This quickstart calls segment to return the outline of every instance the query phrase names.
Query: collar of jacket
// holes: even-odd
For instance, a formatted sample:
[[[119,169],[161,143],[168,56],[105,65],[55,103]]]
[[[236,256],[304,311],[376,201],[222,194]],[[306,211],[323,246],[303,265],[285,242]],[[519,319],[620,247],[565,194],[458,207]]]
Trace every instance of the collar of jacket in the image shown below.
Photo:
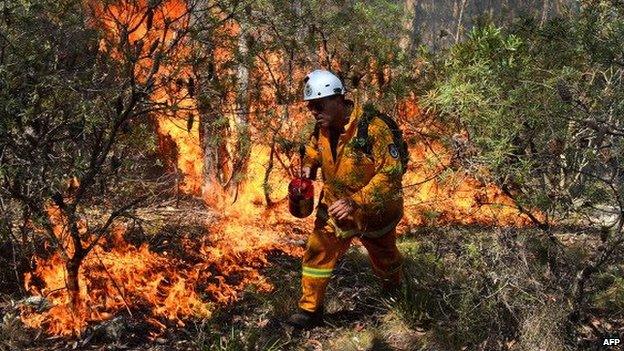
[[[363,108],[361,104],[354,103],[351,113],[349,116],[349,121],[344,127],[345,132],[340,135],[339,140],[339,144],[343,144],[347,141],[351,139],[354,135],[356,133],[357,129],[358,122],[363,112]],[[321,133],[324,137],[329,138],[329,132],[321,129]]]

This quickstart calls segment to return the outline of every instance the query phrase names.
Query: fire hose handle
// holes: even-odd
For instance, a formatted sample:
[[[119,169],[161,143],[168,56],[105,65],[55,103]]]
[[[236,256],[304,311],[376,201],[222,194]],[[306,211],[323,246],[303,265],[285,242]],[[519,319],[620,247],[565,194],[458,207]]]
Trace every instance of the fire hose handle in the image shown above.
[[[305,146],[302,142],[299,147],[299,151],[300,171],[300,177],[305,178],[309,178],[309,167],[304,167],[303,165],[305,154]]]
[[[305,156],[306,147],[305,144],[301,143],[299,147],[299,152],[300,160],[302,163]]]
[[[301,143],[299,147],[300,165],[300,177],[305,178],[312,180],[316,180],[318,166],[315,165],[310,167],[304,167],[303,164],[305,156],[306,148],[305,144]]]

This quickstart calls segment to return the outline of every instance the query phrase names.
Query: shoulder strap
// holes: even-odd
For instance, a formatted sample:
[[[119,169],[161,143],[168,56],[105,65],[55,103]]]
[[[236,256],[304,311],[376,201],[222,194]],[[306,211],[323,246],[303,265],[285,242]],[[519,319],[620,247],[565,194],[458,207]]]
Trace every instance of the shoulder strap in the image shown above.
[[[355,140],[355,147],[361,150],[365,153],[369,155],[372,153],[372,144],[368,136],[368,128],[370,124],[375,117],[380,118],[389,128],[392,134],[394,143],[397,147],[399,151],[404,173],[407,169],[407,165],[409,158],[409,153],[407,145],[403,139],[402,132],[397,123],[393,118],[386,114],[379,112],[372,104],[368,103],[363,106],[363,113],[358,124],[357,136]]]
[[[357,136],[355,140],[355,147],[361,150],[365,153],[370,155],[372,152],[372,145],[370,142],[368,135],[368,128],[371,122],[378,113],[374,106],[370,103],[366,103],[363,108],[363,113],[358,122],[357,131]]]

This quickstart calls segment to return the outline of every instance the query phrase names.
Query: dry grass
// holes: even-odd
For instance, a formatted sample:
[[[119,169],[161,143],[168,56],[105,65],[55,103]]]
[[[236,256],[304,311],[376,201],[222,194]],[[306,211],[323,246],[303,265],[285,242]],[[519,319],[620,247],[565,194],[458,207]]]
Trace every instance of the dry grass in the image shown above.
[[[565,311],[560,305],[550,304],[545,307],[541,306],[535,306],[535,308],[531,309],[528,315],[524,317],[519,329],[519,344],[513,349],[525,351],[543,350],[554,351],[563,351],[567,349],[563,342],[566,338],[563,327],[565,323],[566,316]]]
[[[16,310],[11,309],[12,311],[5,310],[0,321],[0,351],[10,351],[22,349],[24,345],[28,344],[31,339],[31,335],[25,330],[23,325]]]
[[[237,303],[219,308],[210,320],[188,321],[187,326],[165,335],[167,350],[417,350],[428,351],[447,350],[567,351],[587,348],[605,325],[613,331],[624,330],[621,314],[613,313],[624,306],[624,285],[621,278],[622,267],[611,265],[597,274],[591,286],[592,315],[571,325],[568,321],[569,309],[562,284],[568,281],[570,273],[562,270],[561,276],[554,276],[548,269],[549,242],[534,230],[466,228],[430,228],[402,237],[398,242],[405,259],[405,279],[402,291],[396,296],[384,295],[371,271],[367,254],[360,246],[354,246],[336,268],[334,277],[329,285],[326,302],[326,325],[309,331],[295,332],[283,323],[296,308],[300,292],[300,262],[298,258],[277,254],[270,258],[272,265],[262,272],[276,285],[272,293],[260,293],[249,289]],[[7,314],[0,328],[0,345],[13,351],[20,340],[19,325]],[[587,245],[587,238],[577,241],[571,236],[565,241],[569,248],[565,253],[569,259],[583,259],[592,245]],[[154,341],[140,350],[159,349]],[[182,340],[184,348],[176,348]],[[588,317],[594,324],[588,326]],[[612,317],[607,324],[606,315]]]

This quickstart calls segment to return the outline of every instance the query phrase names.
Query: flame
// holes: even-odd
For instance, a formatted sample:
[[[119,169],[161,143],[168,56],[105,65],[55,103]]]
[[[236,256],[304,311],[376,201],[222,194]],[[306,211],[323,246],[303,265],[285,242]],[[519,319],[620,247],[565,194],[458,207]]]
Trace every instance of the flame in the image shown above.
[[[60,254],[36,258],[36,270],[25,276],[25,287],[32,295],[44,297],[50,306],[42,311],[27,307],[23,308],[22,319],[29,327],[42,328],[54,335],[76,335],[92,324],[123,314],[139,316],[154,326],[156,333],[170,325],[183,325],[187,318],[209,317],[215,305],[236,301],[247,286],[254,285],[258,291],[271,291],[273,287],[260,270],[269,265],[269,254],[278,251],[294,256],[302,255],[302,248],[288,242],[293,239],[304,239],[294,232],[306,233],[312,226],[313,217],[299,221],[288,214],[285,198],[290,175],[296,167],[296,160],[273,159],[274,167],[266,183],[265,178],[272,154],[279,145],[268,146],[266,130],[280,130],[283,135],[293,140],[309,119],[303,104],[285,106],[277,104],[277,87],[261,85],[259,97],[249,105],[249,121],[253,138],[250,159],[234,199],[211,178],[204,184],[203,156],[199,135],[199,117],[189,124],[189,115],[198,116],[197,103],[190,92],[186,82],[165,82],[152,92],[154,102],[178,106],[175,113],[155,115],[161,152],[168,153],[175,148],[173,167],[184,175],[179,187],[183,193],[199,196],[203,187],[203,199],[217,211],[219,216],[210,223],[205,223],[203,235],[182,235],[179,249],[157,252],[146,243],[133,245],[126,240],[127,228],[121,223],[116,223],[109,234],[85,259],[79,272],[79,300],[75,305],[66,287],[66,263]],[[403,225],[456,224],[528,225],[529,220],[518,212],[511,200],[495,184],[484,184],[465,172],[449,172],[444,178],[438,175],[453,162],[452,151],[439,142],[418,140],[411,146],[411,166],[404,178],[406,206]],[[147,8],[147,0],[130,3],[124,1],[104,7],[94,5],[103,27],[110,33],[109,42],[118,41],[121,34],[115,21],[121,19],[137,29],[128,35],[129,43],[145,42],[142,53],[158,38],[165,45],[173,39],[174,31],[166,31],[163,25],[167,18],[182,18],[175,26],[184,26],[186,8],[182,0],[167,0],[154,11],[151,27],[143,16]],[[275,80],[294,87],[305,74],[304,67],[286,73],[283,60],[277,52],[267,52],[250,73],[250,81],[270,76]],[[397,111],[404,125],[419,126],[419,130],[407,130],[406,137],[432,131],[444,133],[444,128],[429,120],[418,108],[417,100],[413,97],[402,102]],[[155,76],[156,81],[164,81],[173,71],[190,78],[190,67],[184,63],[190,52],[188,46],[181,45],[172,58]],[[49,206],[49,215],[60,242],[71,252],[71,246],[66,236],[66,222],[54,206]],[[145,80],[154,61],[149,54],[138,60],[137,79]],[[226,47],[216,47],[217,66],[222,70],[232,51]],[[240,30],[235,25],[227,25],[224,30],[235,37]],[[273,206],[266,208],[265,189],[268,184]],[[81,233],[88,237],[89,227],[85,220],[80,227]],[[101,47],[113,56],[120,55],[103,42]],[[229,153],[235,153],[236,143],[229,139]],[[230,124],[236,124],[234,113],[226,113]],[[226,97],[227,104],[234,104],[235,96]],[[275,118],[265,118],[269,110],[274,110]]]
[[[259,207],[252,199],[251,203],[242,202],[232,208],[218,221],[206,226],[208,232],[198,240],[186,236],[182,238],[182,253],[166,252],[156,253],[145,243],[135,247],[124,239],[126,228],[122,225],[115,225],[109,238],[96,246],[83,263],[79,272],[80,288],[78,305],[72,303],[71,296],[66,288],[66,264],[59,253],[47,259],[36,258],[36,271],[25,276],[25,287],[32,295],[45,297],[50,308],[42,312],[27,307],[23,308],[22,319],[25,324],[33,328],[44,328],[48,333],[56,335],[78,335],[90,324],[109,319],[118,314],[143,315],[157,330],[163,330],[168,324],[183,325],[186,318],[209,317],[215,303],[221,304],[236,301],[247,286],[254,285],[258,291],[267,292],[274,288],[259,271],[269,264],[267,256],[271,253],[280,251],[295,256],[300,256],[303,249],[289,245],[282,234],[298,224],[283,221],[271,211],[259,212]],[[55,228],[63,228],[56,211],[52,210]],[[246,213],[258,213],[258,216],[248,216],[246,220],[241,216]],[[252,180],[251,185],[259,180]]]
[[[436,139],[424,139],[421,135],[450,133],[435,120],[420,111],[415,95],[403,100],[397,110],[399,120],[405,121],[404,125],[417,126],[416,130],[407,130],[407,137],[414,135],[420,141],[409,146],[411,165],[403,180],[405,197],[405,217],[402,224],[412,226],[450,224],[471,225],[528,226],[532,224],[528,216],[520,212],[513,200],[503,193],[495,183],[483,183],[465,170],[452,170],[451,166],[454,161],[453,151]],[[455,135],[459,141],[467,141],[468,135],[464,132]],[[537,219],[541,218],[540,213],[534,213]]]
[[[117,51],[117,47],[133,46],[136,58],[135,77],[141,84],[152,86],[151,99],[156,106],[169,106],[154,114],[161,155],[173,154],[173,167],[181,173],[182,179],[177,187],[185,194],[200,195],[203,167],[199,133],[199,121],[196,101],[193,97],[194,89],[191,85],[192,69],[187,62],[190,55],[190,47],[184,43],[184,39],[177,38],[189,24],[190,20],[186,3],[181,0],[166,0],[153,7],[148,0],[131,1],[120,0],[115,3],[91,1],[96,25],[106,30],[107,36],[102,40],[100,48],[114,58],[123,58],[125,53]],[[159,61],[158,69],[152,77],[152,70],[157,60],[159,51],[171,51],[166,62]]]
[[[143,304],[153,305],[152,315],[170,320],[178,321],[183,317],[191,315],[208,316],[210,312],[209,303],[203,302],[193,287],[199,274],[196,269],[180,270],[177,266],[179,262],[151,252],[145,244],[135,247],[127,243],[122,237],[125,230],[121,225],[113,229],[112,243],[114,247],[109,251],[98,245],[82,265],[79,276],[80,281],[79,306],[74,306],[70,295],[65,287],[66,272],[64,262],[58,254],[47,260],[36,258],[37,270],[26,278],[26,288],[35,295],[43,296],[52,307],[43,313],[23,314],[22,319],[26,325],[35,328],[44,327],[48,333],[58,335],[69,335],[81,333],[89,322],[107,320],[123,309],[131,313],[131,307]],[[39,288],[33,281],[34,276],[44,281],[44,288]]]

